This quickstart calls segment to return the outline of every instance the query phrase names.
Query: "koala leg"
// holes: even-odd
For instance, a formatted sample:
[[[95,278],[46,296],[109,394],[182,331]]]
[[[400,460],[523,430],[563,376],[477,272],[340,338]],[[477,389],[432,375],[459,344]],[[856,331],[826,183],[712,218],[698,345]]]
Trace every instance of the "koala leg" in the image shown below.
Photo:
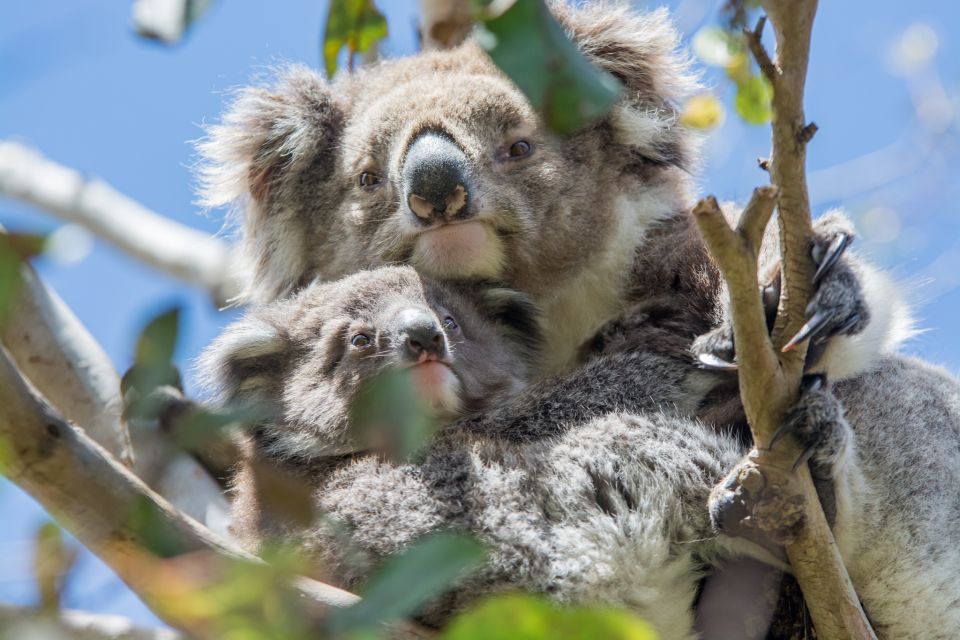
[[[805,369],[810,372],[823,372],[835,379],[847,378],[866,370],[884,353],[892,350],[911,333],[909,315],[892,281],[885,275],[846,251],[854,237],[852,224],[841,213],[831,213],[815,222],[811,255],[817,267],[814,278],[816,290],[805,312],[805,325],[784,345],[784,350],[792,349],[805,340],[810,340]],[[736,369],[732,322],[728,315],[717,328],[697,338],[691,348],[700,366],[707,369],[732,371]],[[774,265],[772,278],[761,290],[769,326],[772,330],[780,297],[781,281],[778,255],[766,259]]]
[[[827,387],[825,376],[808,374],[803,380],[801,395],[765,448],[776,451],[776,444],[788,434],[797,439],[803,448],[799,457],[788,462],[789,472],[808,462],[828,522],[833,525],[837,519],[838,493],[844,501],[848,492],[845,469],[853,456],[853,433],[843,414],[842,406]],[[772,490],[763,483],[746,479],[754,462],[748,458],[734,469],[711,493],[708,505],[711,523],[715,530],[757,542],[770,549],[771,544],[781,544],[792,536],[793,527],[799,523],[800,507],[793,496]],[[774,519],[768,514],[779,514]]]

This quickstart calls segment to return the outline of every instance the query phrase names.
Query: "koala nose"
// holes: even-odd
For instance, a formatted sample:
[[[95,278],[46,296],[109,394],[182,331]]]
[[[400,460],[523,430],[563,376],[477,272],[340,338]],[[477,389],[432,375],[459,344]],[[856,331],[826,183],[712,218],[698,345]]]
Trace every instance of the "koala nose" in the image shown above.
[[[463,151],[447,137],[429,131],[417,137],[408,149],[403,172],[406,203],[418,223],[427,224],[465,219],[469,217],[468,161]]]
[[[396,332],[399,339],[398,347],[402,358],[410,362],[418,362],[425,355],[441,359],[446,355],[446,346],[444,333],[432,315],[420,309],[406,309],[398,315]]]

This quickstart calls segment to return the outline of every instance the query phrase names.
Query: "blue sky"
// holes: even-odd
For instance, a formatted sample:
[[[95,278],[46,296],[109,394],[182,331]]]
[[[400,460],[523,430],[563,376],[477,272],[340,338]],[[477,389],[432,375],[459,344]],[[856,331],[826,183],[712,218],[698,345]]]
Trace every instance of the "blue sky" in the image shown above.
[[[222,212],[201,213],[193,203],[190,141],[201,136],[200,124],[217,119],[226,91],[281,61],[300,61],[320,68],[319,39],[326,8],[324,0],[288,0],[284,3],[218,1],[182,43],[171,47],[141,40],[130,29],[130,3],[113,0],[36,0],[6,4],[0,20],[0,136],[28,143],[56,161],[96,175],[160,213],[213,234],[221,229]],[[960,42],[952,34],[960,24],[960,4],[945,0],[881,1],[821,2],[815,30],[805,111],[821,127],[808,153],[815,214],[843,205],[860,224],[859,249],[887,268],[906,285],[925,333],[912,341],[906,350],[960,371],[960,340],[953,332],[960,309],[960,104]],[[121,372],[129,365],[135,338],[145,320],[174,301],[183,304],[186,314],[178,358],[185,367],[231,316],[217,311],[205,295],[142,266],[99,241],[82,261],[69,266],[41,260],[39,270],[103,345]],[[754,159],[768,154],[768,128],[747,126],[731,114],[706,142],[701,186],[722,199],[743,201],[764,178]],[[32,603],[34,592],[29,570],[32,532],[46,516],[32,501],[0,479],[0,602]],[[83,553],[67,594],[68,607],[124,614],[143,622],[153,621],[152,615],[92,556]],[[414,0],[377,0],[390,22],[391,38],[382,49],[387,56],[408,54],[416,48]],[[0,200],[0,224],[13,230],[51,231],[60,225],[52,218],[15,202]],[[668,1],[686,38],[716,19],[717,1]],[[729,106],[732,90],[713,69],[704,78]],[[906,69],[911,55],[921,61]]]

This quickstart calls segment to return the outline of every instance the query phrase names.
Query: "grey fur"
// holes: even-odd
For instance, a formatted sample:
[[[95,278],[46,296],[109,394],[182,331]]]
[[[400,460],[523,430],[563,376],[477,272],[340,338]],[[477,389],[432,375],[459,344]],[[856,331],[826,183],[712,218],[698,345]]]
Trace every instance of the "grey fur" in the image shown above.
[[[649,619],[664,638],[694,638],[692,604],[703,572],[742,555],[777,561],[755,545],[716,534],[705,507],[710,490],[747,450],[739,439],[689,418],[687,401],[703,373],[666,355],[635,350],[626,331],[611,353],[597,352],[595,363],[555,379],[538,382],[517,395],[490,393],[472,415],[447,427],[418,462],[392,463],[376,455],[328,456],[324,446],[302,448],[302,456],[271,447],[263,432],[307,430],[309,438],[324,438],[329,430],[281,420],[262,426],[252,444],[253,460],[269,461],[313,493],[314,501],[331,518],[298,528],[257,500],[250,466],[243,466],[236,483],[236,529],[253,548],[275,537],[296,541],[316,558],[320,574],[349,588],[359,584],[379,560],[406,547],[422,534],[450,528],[475,533],[493,549],[488,565],[423,612],[423,620],[436,625],[479,595],[517,588],[545,593],[561,602],[600,603],[625,607]],[[866,609],[882,638],[951,638],[960,633],[960,545],[954,533],[960,520],[960,384],[942,372],[914,360],[892,357],[880,361],[870,373],[836,384],[835,395],[847,407],[846,420],[827,389],[807,392],[788,425],[816,448],[814,459],[835,483],[837,502],[836,537]],[[283,408],[301,415],[312,406],[342,406],[311,357],[291,358],[287,339],[264,342],[265,368],[250,367],[250,344],[224,341],[213,350],[213,374],[229,401],[240,390],[282,398]],[[341,308],[390,308],[394,287],[422,305],[422,290],[448,291],[420,281],[410,269],[367,272],[333,285],[315,285],[293,300],[277,302],[231,329],[225,336],[250,334],[243,327],[264,317],[313,319],[300,325],[304,341],[324,342],[322,314]],[[481,331],[479,350],[522,344],[511,325],[485,321],[478,326],[506,331],[500,341]],[[312,379],[313,389],[293,396],[282,391],[302,378]],[[272,348],[290,365],[282,372],[274,366]],[[269,373],[245,385],[243,377],[252,371]],[[482,360],[462,360],[461,367],[485,366]],[[473,331],[464,331],[464,348],[473,340]],[[447,307],[440,297],[431,304]]]

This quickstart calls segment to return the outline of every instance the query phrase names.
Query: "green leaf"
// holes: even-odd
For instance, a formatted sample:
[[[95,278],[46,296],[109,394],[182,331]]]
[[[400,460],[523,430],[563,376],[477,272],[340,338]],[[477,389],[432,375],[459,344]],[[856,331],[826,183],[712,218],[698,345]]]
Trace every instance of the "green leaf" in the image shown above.
[[[20,270],[23,263],[43,252],[46,238],[38,235],[0,232],[0,325],[12,310],[17,294],[22,283]]]
[[[479,566],[484,561],[485,551],[480,544],[471,538],[450,533],[439,533],[426,537],[404,552],[387,560],[376,574],[360,592],[363,599],[354,606],[333,612],[328,621],[328,627],[333,633],[366,628],[387,621],[413,614],[430,600],[444,591],[453,581]]]
[[[419,451],[435,432],[438,426],[415,389],[407,370],[387,370],[371,380],[362,387],[351,409],[351,424],[356,438],[368,447],[384,453],[393,460],[406,460]]]
[[[768,123],[772,116],[772,99],[773,91],[769,81],[759,75],[752,75],[737,85],[737,91],[735,99],[735,107],[738,114],[748,123],[758,125]]]
[[[182,388],[181,376],[173,361],[179,329],[180,307],[174,307],[154,317],[145,327],[138,338],[133,365],[124,376],[122,383],[123,392],[126,397],[130,388],[136,392],[131,396],[127,410],[129,417],[150,418],[155,416],[157,398],[151,398],[151,394],[156,388],[167,385]]]
[[[597,68],[587,60],[565,34],[542,0],[517,0],[501,14],[491,17],[480,12],[481,30],[480,41],[498,67],[504,71],[526,95],[551,130],[561,134],[568,134],[607,114],[618,100],[622,90],[621,84],[610,74]]]
[[[355,53],[366,53],[379,41],[387,37],[388,31],[386,19],[378,10],[372,0],[330,0],[322,48],[327,75],[331,79],[337,70],[337,58],[341,50],[346,47],[349,61]]]
[[[442,640],[593,640],[600,637],[606,640],[656,640],[657,636],[651,626],[628,612],[610,609],[560,608],[540,597],[521,594],[514,594],[490,599],[454,619],[441,636]]]

